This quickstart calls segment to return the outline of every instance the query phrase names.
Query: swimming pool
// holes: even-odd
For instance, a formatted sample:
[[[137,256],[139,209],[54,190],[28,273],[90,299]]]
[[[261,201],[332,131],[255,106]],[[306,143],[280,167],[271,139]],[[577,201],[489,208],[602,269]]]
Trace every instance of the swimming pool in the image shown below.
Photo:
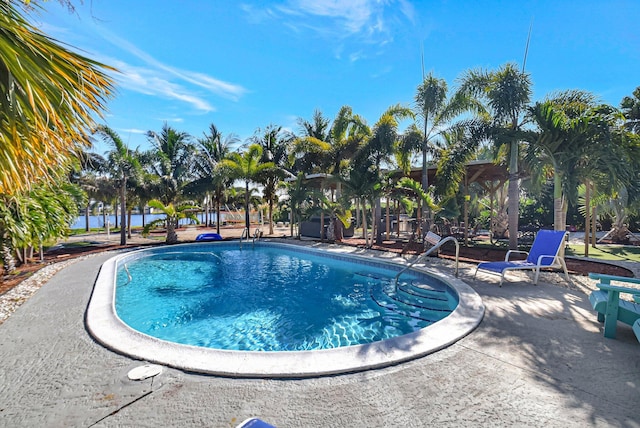
[[[454,342],[474,329],[481,320],[484,310],[480,297],[461,281],[441,274],[411,270],[401,276],[401,290],[396,290],[388,281],[404,266],[374,257],[353,254],[354,249],[326,246],[321,249],[261,241],[252,246],[246,244],[240,249],[238,243],[189,244],[138,251],[115,257],[104,264],[97,280],[87,314],[87,326],[94,337],[108,347],[130,356],[191,371],[238,376],[296,377],[346,372],[389,365],[433,352]],[[412,295],[413,306],[407,306],[398,299],[401,292]],[[338,289],[338,283],[347,278],[346,289]],[[436,296],[425,304],[424,294]],[[283,301],[284,305],[275,307],[270,303]],[[217,317],[224,322],[212,327]],[[240,310],[240,304],[244,304],[249,310]],[[269,280],[265,273],[276,273]],[[177,295],[180,299],[167,303]]]
[[[239,351],[293,351],[327,349],[371,343],[414,332],[448,316],[458,304],[457,295],[445,284],[435,278],[427,277],[420,281],[416,275],[405,274],[397,290],[393,280],[397,272],[387,267],[366,265],[301,251],[262,245],[242,248],[235,244],[186,247],[180,251],[156,252],[119,264],[116,294],[116,312],[120,319],[135,330],[157,338],[188,345]]]

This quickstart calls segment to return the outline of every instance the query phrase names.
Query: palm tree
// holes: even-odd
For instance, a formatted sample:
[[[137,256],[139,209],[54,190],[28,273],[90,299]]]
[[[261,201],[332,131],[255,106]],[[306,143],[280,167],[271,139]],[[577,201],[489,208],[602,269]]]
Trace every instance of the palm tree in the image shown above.
[[[61,177],[67,174],[69,159],[73,157],[78,149],[89,146],[88,132],[94,125],[94,114],[100,115],[113,91],[112,80],[105,73],[114,69],[67,49],[29,24],[19,12],[12,1],[2,1],[0,7],[0,91],[3,95],[0,99],[0,122],[4,124],[0,129],[0,194],[15,194],[29,189],[34,182]]]
[[[626,119],[625,127],[632,132],[640,135],[640,87],[637,87],[633,92],[633,96],[625,96],[621,102],[620,106],[623,113]]]
[[[176,206],[172,203],[165,205],[160,200],[154,199],[147,204],[151,207],[158,210],[165,214],[166,218],[152,221],[143,228],[143,234],[144,236],[148,235],[151,229],[161,224],[166,224],[167,234],[165,242],[168,244],[174,244],[178,242],[177,234],[175,229],[178,224],[179,220],[187,218],[198,224],[198,220],[193,211],[198,209],[197,205],[183,204],[179,206]]]
[[[312,121],[308,121],[302,118],[298,118],[298,123],[301,129],[300,137],[294,141],[289,162],[292,165],[294,173],[301,172],[309,174],[324,171],[323,165],[327,153],[331,147],[327,140],[329,140],[330,120],[324,117],[320,111],[315,110]]]
[[[422,176],[421,180],[423,191],[427,192],[429,187],[428,178],[428,155],[436,155],[436,145],[440,145],[443,133],[450,129],[450,121],[463,112],[472,109],[479,111],[483,110],[479,104],[467,96],[464,91],[457,91],[452,97],[448,98],[448,87],[445,80],[436,77],[430,72],[418,87],[415,97],[415,104],[416,116],[422,118],[422,129],[411,128],[404,139],[403,145],[405,150],[420,150],[422,154]],[[428,206],[424,205],[423,220],[427,222],[428,212]]]
[[[433,196],[428,192],[425,192],[422,188],[420,183],[418,183],[414,180],[408,177],[403,177],[396,183],[396,188],[400,189],[409,194],[414,198],[418,200],[421,205],[427,206],[429,210],[437,211],[441,208],[434,202]]]
[[[531,170],[538,173],[545,171],[545,164],[549,166],[550,173],[553,177],[554,189],[554,229],[565,230],[567,202],[576,203],[578,198],[578,188],[580,183],[586,180],[599,182],[608,189],[617,189],[623,179],[629,175],[629,166],[620,145],[614,143],[611,132],[619,115],[610,107],[597,105],[594,95],[581,91],[565,91],[545,101],[536,103],[530,110],[530,115],[540,131],[534,133],[527,152],[527,161],[535,166]]]
[[[165,123],[160,134],[153,131],[147,131],[147,136],[156,149],[152,153],[154,161],[151,168],[154,173],[160,177],[160,188],[161,194],[159,199],[166,205],[176,201],[183,187],[191,179],[191,161],[194,150],[189,134],[175,130]]]
[[[290,172],[286,170],[289,150],[292,144],[294,138],[292,134],[283,130],[280,126],[269,125],[262,133],[259,129],[250,141],[261,146],[263,151],[261,162],[265,163],[270,162],[274,164],[274,168],[266,169],[258,180],[264,185],[263,192],[264,196],[268,203],[269,234],[273,234],[273,205],[277,196],[276,193],[278,185],[284,178],[294,176]]]
[[[290,162],[295,172],[338,174],[348,161],[356,155],[370,134],[370,130],[363,119],[353,113],[351,107],[343,106],[338,113],[332,124],[330,120],[322,116],[321,112],[315,110],[312,123],[301,118],[297,121],[301,128],[301,136],[295,140],[292,149]]]
[[[275,168],[275,165],[271,162],[262,163],[261,160],[263,151],[261,146],[257,144],[253,144],[248,147],[244,153],[235,152],[230,154],[228,158],[223,160],[221,164],[223,168],[228,169],[230,176],[236,179],[243,180],[245,184],[245,226],[249,231],[250,227],[250,193],[249,184],[252,182],[258,182],[262,173],[270,169]]]
[[[203,138],[197,140],[195,148],[194,159],[194,174],[197,179],[185,186],[186,193],[198,192],[208,196],[212,192],[215,205],[217,234],[220,233],[221,214],[220,209],[225,194],[225,190],[231,185],[232,180],[225,169],[221,166],[222,161],[229,155],[231,147],[239,141],[238,137],[232,134],[225,138],[215,125],[211,124],[209,130],[209,134],[205,134]]]
[[[327,230],[327,239],[330,241],[341,241],[343,237],[342,229],[350,226],[352,214],[349,208],[350,202],[348,198],[341,198],[336,202],[332,201],[322,192],[316,189],[312,194],[312,198],[317,202],[310,206],[306,213],[306,217],[310,217],[319,214],[323,216],[325,215],[329,217],[329,224]],[[321,234],[321,239],[324,239],[324,234]]]
[[[517,249],[517,242],[519,211],[519,183],[520,175],[518,170],[519,152],[519,144],[524,139],[523,120],[525,111],[530,101],[531,93],[531,85],[530,76],[523,71],[519,71],[514,64],[509,63],[495,71],[471,70],[463,76],[459,91],[466,96],[472,97],[486,105],[487,134],[482,137],[489,137],[495,146],[506,146],[509,160],[508,214],[509,218],[509,245],[511,249]],[[469,144],[477,145],[480,141],[466,140]]]
[[[365,143],[371,132],[364,119],[353,113],[351,107],[347,106],[342,106],[334,120],[330,132],[330,137],[329,142],[331,146],[328,152],[324,163],[327,172],[334,175],[338,174],[347,166],[349,161],[355,156]]]
[[[87,203],[84,210],[85,218],[85,231],[89,232],[90,228],[89,219],[91,206],[98,198],[96,197],[98,188],[98,178],[97,174],[102,173],[106,171],[106,160],[99,154],[92,152],[81,150],[78,154],[77,162],[69,175],[69,181],[74,184],[78,185],[87,195]]]
[[[127,200],[126,196],[128,180],[138,174],[141,168],[136,155],[132,153],[122,140],[117,133],[107,126],[101,125],[96,128],[95,133],[102,137],[103,141],[113,148],[107,153],[108,166],[112,176],[118,184],[121,211],[120,232],[120,245],[126,245],[127,235],[127,216]]]
[[[297,237],[300,238],[300,224],[302,217],[302,206],[309,196],[309,189],[307,185],[304,172],[299,172],[295,179],[286,183],[287,194],[288,194],[291,213],[290,224],[292,238],[293,234],[294,223],[298,223],[298,232]]]
[[[398,132],[398,120],[413,117],[413,113],[410,109],[396,105],[387,109],[374,126],[370,136],[358,155],[362,163],[362,156],[370,160],[377,178],[378,190],[382,189],[382,178],[380,174],[381,164],[392,159],[395,150],[398,145],[401,138]],[[379,200],[376,196],[375,200],[374,230],[377,231],[376,240],[380,244],[382,239],[381,230],[378,226],[381,216],[381,208]],[[375,196],[381,195],[377,191]]]
[[[349,170],[339,176],[334,176],[333,179],[338,181],[344,189],[344,197],[349,197],[356,200],[356,210],[361,212],[362,235],[365,240],[365,245],[369,247],[369,240],[366,209],[367,201],[371,201],[371,207],[375,207],[375,200],[379,186],[380,177],[378,172],[370,159],[366,157],[357,157],[351,164]],[[357,210],[360,205],[362,210]]]

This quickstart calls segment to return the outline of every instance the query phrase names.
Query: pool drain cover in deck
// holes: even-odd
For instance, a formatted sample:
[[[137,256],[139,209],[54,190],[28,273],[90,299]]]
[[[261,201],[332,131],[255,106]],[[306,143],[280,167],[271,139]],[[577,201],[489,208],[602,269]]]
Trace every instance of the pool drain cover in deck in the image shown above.
[[[150,364],[140,366],[133,369],[128,372],[128,378],[131,380],[142,380],[146,379],[150,377],[154,377],[162,372],[162,366]]]

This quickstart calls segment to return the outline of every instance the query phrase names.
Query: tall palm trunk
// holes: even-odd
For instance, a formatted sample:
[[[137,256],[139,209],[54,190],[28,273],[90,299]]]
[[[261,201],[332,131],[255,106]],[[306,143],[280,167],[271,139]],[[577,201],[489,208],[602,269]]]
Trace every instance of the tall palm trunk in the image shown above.
[[[109,227],[108,222],[107,212],[106,207],[106,203],[103,202],[102,204],[102,208],[103,224],[106,230],[108,230]]]
[[[220,199],[218,198],[217,197],[215,202],[216,204],[216,233],[220,234],[221,212],[220,214]]]
[[[175,229],[176,225],[175,224],[175,220],[172,218],[168,218],[167,221],[167,232],[166,243],[169,244],[174,244],[178,242],[178,239],[177,234]]]
[[[565,200],[562,193],[562,185],[561,174],[558,173],[558,170],[554,164],[554,170],[555,172],[553,181],[554,185],[554,230],[558,231],[566,229],[565,224]]]
[[[123,176],[121,179],[120,198],[121,219],[120,224],[121,222],[120,233],[120,245],[126,245],[127,241],[126,218],[126,177]]]
[[[426,139],[424,145],[422,152],[422,159],[423,163],[422,170],[422,188],[425,193],[427,192],[429,187],[428,178],[428,171],[427,158],[428,144]],[[419,208],[419,214],[418,225],[420,228],[424,228],[420,221],[426,221],[428,217],[428,213],[426,203],[423,208]],[[426,136],[427,120],[425,116],[425,134]],[[428,225],[424,225],[425,228]]]
[[[589,235],[591,228],[591,219],[590,198],[590,194],[591,186],[588,180],[585,183],[585,224],[584,247],[584,256],[589,258]]]
[[[244,183],[246,184],[245,203],[245,226],[248,232],[248,236],[250,236],[250,223],[249,202],[249,180]]]
[[[368,239],[368,229],[366,207],[366,198],[363,198],[362,203],[362,236],[365,240],[365,246],[367,247],[369,246]]]
[[[274,234],[273,223],[273,216],[272,218],[273,210],[273,200],[274,199],[270,198],[269,203],[269,212],[268,216],[269,220],[269,234],[272,235]]]
[[[509,248],[516,251],[518,247],[518,232],[519,210],[519,200],[518,155],[518,141],[512,141],[510,149],[510,158],[509,175],[508,196],[509,200],[508,204],[509,238]]]
[[[132,209],[130,206],[127,210],[127,236],[130,240],[132,236],[131,233],[132,213]]]

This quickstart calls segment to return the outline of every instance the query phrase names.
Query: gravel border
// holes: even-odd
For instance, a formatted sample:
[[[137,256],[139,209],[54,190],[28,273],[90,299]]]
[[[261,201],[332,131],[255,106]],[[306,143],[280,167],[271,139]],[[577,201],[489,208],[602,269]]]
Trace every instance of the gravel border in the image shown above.
[[[56,273],[70,265],[79,261],[84,260],[95,255],[91,254],[47,265],[35,272],[34,274],[0,296],[0,325],[5,321],[25,302],[37,291],[53,277]]]

